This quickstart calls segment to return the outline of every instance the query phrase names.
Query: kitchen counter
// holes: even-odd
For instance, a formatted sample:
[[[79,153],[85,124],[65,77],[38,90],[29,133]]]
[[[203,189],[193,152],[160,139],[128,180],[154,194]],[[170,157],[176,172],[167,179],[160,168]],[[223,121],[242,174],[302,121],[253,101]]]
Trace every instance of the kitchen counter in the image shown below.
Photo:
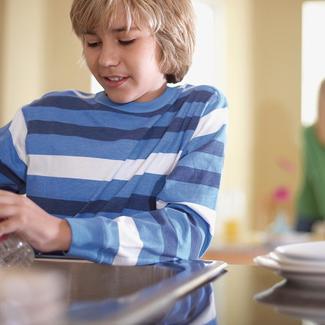
[[[65,299],[67,303],[67,324],[135,324],[154,323],[169,324],[182,323],[187,319],[186,314],[190,313],[189,318],[199,314],[207,307],[212,291],[211,286],[205,285],[223,274],[227,265],[223,262],[217,261],[188,261],[168,262],[144,266],[116,266],[102,265],[80,260],[48,259],[37,259],[32,267],[39,272],[54,271],[60,274],[66,289]]]
[[[125,267],[94,264],[86,261],[50,260],[37,259],[32,268],[40,270],[59,272],[64,280],[65,296],[65,321],[61,324],[91,324],[95,325],[106,324],[208,324],[231,325],[253,325],[263,324],[290,325],[301,324],[301,319],[306,319],[321,323],[325,321],[325,299],[323,289],[302,287],[287,282],[271,271],[252,265],[230,265],[223,271],[225,265],[217,262],[190,262],[166,263],[148,266]]]

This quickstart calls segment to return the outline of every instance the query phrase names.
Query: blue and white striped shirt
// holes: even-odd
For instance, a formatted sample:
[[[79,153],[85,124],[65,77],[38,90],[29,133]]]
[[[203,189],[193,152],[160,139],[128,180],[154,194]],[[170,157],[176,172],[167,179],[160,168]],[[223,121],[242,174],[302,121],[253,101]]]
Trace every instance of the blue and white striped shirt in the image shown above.
[[[129,265],[146,264],[175,259],[196,259],[204,253],[210,242],[213,231],[216,204],[223,164],[226,117],[226,100],[220,92],[209,86],[186,86],[168,87],[161,96],[149,102],[120,104],[112,103],[103,92],[93,95],[75,91],[52,92],[22,108],[8,125],[0,129],[0,188],[19,193],[26,193],[28,197],[49,213],[68,221],[72,232],[72,244],[67,254],[103,263]]]

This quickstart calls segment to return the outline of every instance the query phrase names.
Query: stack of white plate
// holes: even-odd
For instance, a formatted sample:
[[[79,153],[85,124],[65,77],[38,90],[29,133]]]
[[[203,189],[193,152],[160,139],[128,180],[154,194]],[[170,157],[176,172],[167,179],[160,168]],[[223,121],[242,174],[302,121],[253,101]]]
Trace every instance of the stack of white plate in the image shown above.
[[[316,242],[311,242],[279,246],[273,251],[266,255],[256,257],[254,261],[256,264],[276,271],[284,277],[293,281],[306,285],[320,285],[325,287],[325,241],[318,241]]]

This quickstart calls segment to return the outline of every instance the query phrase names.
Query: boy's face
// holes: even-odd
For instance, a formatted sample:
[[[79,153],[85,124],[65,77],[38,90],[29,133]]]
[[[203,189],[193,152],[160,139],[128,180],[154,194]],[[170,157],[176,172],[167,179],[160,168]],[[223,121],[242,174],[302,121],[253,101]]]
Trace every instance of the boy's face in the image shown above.
[[[121,17],[114,22],[109,30],[97,29],[84,35],[83,48],[85,59],[91,72],[104,89],[108,97],[113,101],[118,103],[139,102],[149,101],[159,96],[164,90],[166,86],[166,81],[163,73],[160,72],[159,63],[160,50],[156,43],[155,39],[149,29],[139,29],[132,25],[130,32],[126,30],[126,24],[122,14],[116,17]]]

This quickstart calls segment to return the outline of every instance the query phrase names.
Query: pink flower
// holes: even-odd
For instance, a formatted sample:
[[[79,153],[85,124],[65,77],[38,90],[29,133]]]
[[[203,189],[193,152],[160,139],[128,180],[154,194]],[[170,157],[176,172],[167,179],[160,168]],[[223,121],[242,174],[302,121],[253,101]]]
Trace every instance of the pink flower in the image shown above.
[[[285,202],[289,200],[290,196],[290,191],[287,187],[283,186],[280,186],[276,188],[273,193],[273,200],[276,202]]]

